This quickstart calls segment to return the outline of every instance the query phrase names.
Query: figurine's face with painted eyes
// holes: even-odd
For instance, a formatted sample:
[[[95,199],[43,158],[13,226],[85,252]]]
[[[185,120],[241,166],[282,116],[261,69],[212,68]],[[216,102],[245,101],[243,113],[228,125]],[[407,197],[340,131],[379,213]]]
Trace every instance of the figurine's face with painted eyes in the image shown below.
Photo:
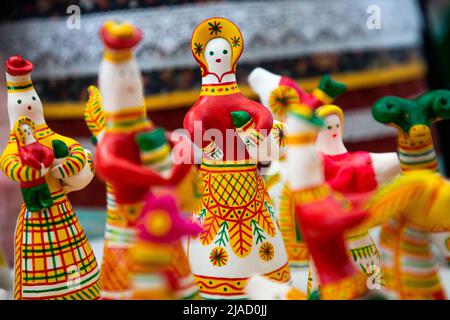
[[[103,102],[105,109],[111,111],[118,110],[124,107],[137,107],[143,105],[143,87],[140,72],[137,63],[135,59],[131,59],[121,63],[114,63],[104,60],[101,65],[99,75],[99,88],[102,94]]]
[[[34,89],[22,92],[8,92],[8,112],[10,120],[13,121],[21,116],[27,116],[37,124],[39,124],[42,122],[43,114],[43,109],[42,104],[39,97]]]
[[[321,130],[320,134],[325,135],[326,138],[331,140],[332,141],[340,141],[342,138],[342,130],[341,126],[342,126],[340,119],[337,115],[331,115],[327,117],[326,117],[324,122],[324,126]]]
[[[28,124],[22,124],[21,126],[21,130],[24,137],[24,139],[25,145],[26,145],[35,141],[33,130]]]
[[[215,38],[208,42],[205,48],[204,56],[207,63],[208,68],[208,72],[220,76],[227,72],[231,71],[231,63],[232,53],[231,46],[228,41],[222,38]]]

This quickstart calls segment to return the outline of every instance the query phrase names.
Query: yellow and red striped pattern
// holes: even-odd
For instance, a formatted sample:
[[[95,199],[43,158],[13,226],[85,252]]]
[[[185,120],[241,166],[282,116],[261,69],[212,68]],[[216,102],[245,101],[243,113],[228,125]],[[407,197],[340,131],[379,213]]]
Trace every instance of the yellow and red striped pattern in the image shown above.
[[[147,119],[145,107],[141,105],[140,107],[130,108],[123,110],[119,112],[105,112],[106,125],[106,129],[108,132],[119,133],[129,133],[151,128],[154,125]]]

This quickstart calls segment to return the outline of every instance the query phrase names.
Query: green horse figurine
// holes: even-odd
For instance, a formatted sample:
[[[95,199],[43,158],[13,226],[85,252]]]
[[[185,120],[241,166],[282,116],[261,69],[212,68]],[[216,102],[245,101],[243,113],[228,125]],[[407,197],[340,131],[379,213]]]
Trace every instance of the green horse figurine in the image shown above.
[[[401,299],[445,299],[445,294],[438,275],[438,265],[431,249],[430,240],[430,234],[394,218],[382,226],[380,237],[380,249],[383,262],[383,271],[386,289]],[[438,171],[438,165],[432,137],[431,126],[436,121],[450,118],[450,91],[444,90],[436,90],[424,94],[415,99],[407,99],[390,96],[385,97],[377,101],[372,108],[372,114],[378,122],[395,127],[398,131],[398,153],[401,169],[403,173],[416,170],[427,170]],[[432,234],[433,238],[448,261],[450,258],[450,251],[446,243],[450,241],[450,233],[446,232]]]

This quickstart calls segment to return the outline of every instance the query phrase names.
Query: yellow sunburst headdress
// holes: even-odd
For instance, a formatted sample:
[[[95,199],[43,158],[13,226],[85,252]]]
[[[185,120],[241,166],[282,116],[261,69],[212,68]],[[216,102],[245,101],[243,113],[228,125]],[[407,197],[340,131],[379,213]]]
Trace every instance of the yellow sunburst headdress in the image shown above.
[[[217,38],[222,38],[229,42],[232,51],[231,56],[231,70],[229,71],[235,72],[237,62],[243,50],[243,40],[241,32],[235,24],[225,18],[215,17],[206,20],[199,24],[193,33],[191,40],[191,49],[194,57],[201,67],[202,77],[206,75],[208,71],[208,67],[204,55],[205,47],[210,40]]]

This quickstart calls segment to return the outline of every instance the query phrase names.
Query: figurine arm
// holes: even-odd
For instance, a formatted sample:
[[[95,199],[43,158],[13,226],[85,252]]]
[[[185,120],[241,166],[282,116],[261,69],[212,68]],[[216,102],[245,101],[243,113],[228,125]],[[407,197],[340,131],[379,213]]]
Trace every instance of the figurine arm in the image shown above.
[[[46,147],[42,149],[43,159],[43,166],[47,168],[51,166],[53,162],[55,157],[54,158],[53,150],[49,148]]]
[[[236,109],[247,112],[255,122],[255,130],[261,133],[265,136],[269,135],[272,129],[273,123],[273,118],[272,114],[269,109],[266,108],[258,104],[247,106],[241,106]]]
[[[65,138],[63,141],[67,144],[70,152],[63,162],[53,167],[51,171],[52,176],[58,179],[62,179],[73,176],[80,172],[86,164],[87,159],[84,150],[80,144],[73,140]]]
[[[30,166],[21,163],[17,148],[17,145],[15,141],[10,141],[7,146],[2,155],[0,161],[0,165],[2,170],[11,180],[19,182],[29,182],[37,180],[43,176],[41,170],[37,170]]]
[[[139,187],[151,187],[155,185],[170,185],[172,180],[167,180],[152,170],[132,162],[125,158],[121,157],[112,151],[108,144],[105,141],[99,145],[95,157],[95,162],[97,171],[102,178],[112,184],[127,185]]]

